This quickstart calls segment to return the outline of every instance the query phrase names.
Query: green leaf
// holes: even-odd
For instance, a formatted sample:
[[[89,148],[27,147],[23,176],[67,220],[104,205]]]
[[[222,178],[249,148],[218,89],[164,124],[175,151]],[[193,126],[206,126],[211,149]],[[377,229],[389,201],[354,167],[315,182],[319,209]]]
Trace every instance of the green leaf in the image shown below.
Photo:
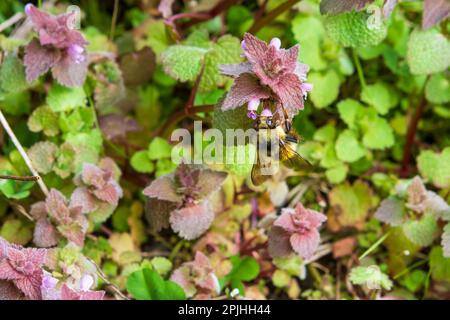
[[[337,99],[339,92],[340,80],[338,74],[332,69],[323,74],[312,71],[308,78],[308,82],[312,83],[314,87],[310,94],[310,97],[312,101],[317,108],[323,108],[330,105]]]
[[[442,104],[450,102],[450,82],[448,78],[442,73],[431,76],[426,85],[425,92],[426,98],[429,102],[437,104]]]
[[[146,150],[142,150],[144,151],[139,151],[133,154],[130,161],[132,168],[138,172],[143,173],[151,173],[155,170],[155,166],[153,162],[149,159],[149,152]]]
[[[328,143],[330,143],[334,142],[336,135],[336,130],[335,126],[331,124],[328,124],[318,129],[314,134],[314,135],[313,139],[317,141]]]
[[[28,151],[28,155],[35,169],[39,172],[43,174],[47,174],[51,172],[53,168],[54,162],[55,162],[58,150],[58,146],[51,142],[47,141],[42,141],[33,145]]]
[[[51,88],[49,89],[46,101],[48,105],[54,112],[58,112],[71,110],[86,105],[86,96],[84,91],[82,87],[76,88],[70,88],[62,86],[58,84],[53,84]]]
[[[423,30],[417,29],[411,33],[408,45],[407,60],[411,73],[418,75],[425,74],[432,74],[446,70],[450,64],[450,41],[436,29]]]
[[[227,81],[232,81],[229,77],[222,76],[219,71],[219,64],[229,64],[241,62],[241,48],[239,39],[236,38],[229,35],[225,35],[218,39],[217,42],[212,44],[212,49],[205,55],[205,68],[199,87],[199,92],[207,92],[215,89],[219,86],[220,87],[225,85]]]
[[[253,127],[253,121],[247,117],[247,112],[245,108],[237,108],[232,110],[226,111],[221,111],[221,101],[214,107],[213,122],[213,128],[218,129],[225,138],[226,136],[226,130],[228,129],[232,130],[237,129],[247,130]],[[226,139],[223,139],[223,143],[226,144]]]
[[[160,57],[161,53],[168,47],[171,41],[168,33],[166,30],[166,26],[163,20],[161,19],[159,20],[149,20],[143,28],[145,31],[142,38],[137,40],[137,49],[139,50],[147,46],[153,49],[157,57]]]
[[[149,159],[152,160],[157,160],[162,159],[171,158],[172,146],[164,139],[159,137],[155,137],[151,142],[149,145],[147,153]]]
[[[230,278],[237,279],[244,281],[250,281],[254,279],[258,276],[260,269],[258,262],[252,257],[248,256],[241,258],[238,256],[232,256],[230,259],[233,267],[231,272],[229,275]]]
[[[225,147],[223,154],[225,165],[226,170],[235,174],[238,176],[245,177],[249,175],[252,169],[256,155],[256,146],[250,143],[246,145],[229,146]]]
[[[133,296],[136,300],[185,300],[186,298],[184,291],[178,284],[169,280],[165,280],[155,271],[151,270],[148,268],[144,268],[130,274],[127,281],[127,289]]]
[[[73,164],[74,170],[77,174],[81,170],[84,163],[97,163],[99,158],[102,147],[103,142],[101,133],[97,128],[87,133],[68,134],[66,138],[66,142],[73,148],[75,155],[74,163]]]
[[[362,158],[366,153],[366,151],[359,141],[355,132],[350,129],[345,130],[338,136],[335,147],[337,157],[342,161],[351,163],[356,161]]]
[[[343,182],[347,176],[349,169],[347,165],[342,164],[335,167],[326,170],[325,174],[327,178],[330,183],[337,184]]]
[[[273,283],[275,287],[280,288],[286,287],[289,285],[291,278],[291,277],[286,271],[280,270],[279,269],[275,271],[272,277],[272,283]]]
[[[344,227],[346,226],[360,228],[364,222],[370,210],[373,206],[373,200],[372,202],[373,193],[369,186],[365,183],[358,180],[352,186],[347,182],[333,188],[329,195],[330,203],[333,209],[332,212],[333,218],[337,221],[340,226]]]
[[[23,91],[27,89],[29,85],[26,80],[25,75],[25,69],[23,64],[21,60],[17,56],[13,54],[8,54],[1,65],[0,70],[0,88],[4,91],[8,93],[18,93]]]
[[[420,220],[416,220],[408,221],[403,225],[403,230],[407,238],[412,242],[418,245],[423,246],[429,246],[433,242],[437,235],[438,231],[438,227],[436,219],[430,214],[425,214]]]
[[[357,101],[352,99],[346,99],[344,100],[339,102],[337,106],[340,117],[348,126],[349,128],[354,129],[356,126],[356,120],[358,115],[362,113],[363,113],[364,109],[363,105]]]
[[[327,65],[325,60],[322,55],[321,45],[322,39],[325,35],[325,30],[322,21],[318,18],[314,16],[306,16],[297,15],[292,22],[292,30],[295,40],[299,43],[301,43],[300,58],[302,62],[307,64],[314,70],[321,70],[325,69]]]
[[[34,186],[34,182],[25,182],[10,180],[0,179],[0,190],[5,197],[18,200],[26,198],[30,195],[30,189]],[[4,170],[0,170],[1,175],[8,175],[12,173]]]
[[[361,121],[366,123],[364,126],[363,143],[367,148],[372,149],[385,149],[393,146],[394,142],[394,136],[392,128],[389,124],[385,119],[380,117],[375,114],[366,114],[366,119]]]
[[[205,55],[208,51],[207,49],[197,47],[182,45],[175,45],[170,47],[162,53],[161,57],[165,72],[172,76],[174,78],[182,82],[195,80],[201,69],[203,60]]]
[[[361,100],[375,108],[379,114],[383,115],[387,114],[389,110],[398,104],[398,97],[395,93],[392,88],[385,84],[381,82],[377,82],[377,83],[363,87],[361,94]]]
[[[325,25],[328,35],[338,43],[345,47],[352,47],[356,48],[376,45],[383,41],[387,34],[387,28],[381,16],[374,14],[372,15],[365,11],[352,11],[326,16]]]
[[[422,270],[413,270],[412,272],[407,274],[403,277],[401,279],[400,283],[410,291],[412,292],[416,292],[423,287],[426,281],[427,277],[427,273]]]
[[[417,159],[419,171],[423,177],[429,180],[436,186],[440,188],[446,188],[450,186],[450,147],[446,147],[441,153],[434,153],[433,151],[429,150],[422,151],[419,155]]]
[[[151,259],[151,264],[155,271],[156,271],[162,276],[163,276],[169,273],[169,272],[172,268],[172,262],[168,259],[164,257],[155,257]]]
[[[445,258],[443,255],[443,250],[440,246],[436,246],[432,248],[432,249],[429,255],[429,262],[431,274],[432,279],[436,281],[444,281],[450,284],[450,258]]]
[[[59,133],[58,120],[58,115],[54,112],[52,110],[49,106],[42,106],[37,108],[36,108],[30,116],[27,123],[30,131],[34,132],[38,132],[43,131],[45,135],[50,136],[55,136]]]
[[[273,259],[273,263],[280,269],[286,271],[291,275],[296,276],[300,276],[302,264],[303,262],[301,257],[297,255],[290,255],[292,256],[282,257],[277,257]]]
[[[33,235],[32,228],[32,224],[28,223],[25,223],[18,219],[11,219],[13,220],[8,220],[4,222],[0,230],[0,236],[12,243],[21,245],[25,245],[32,240]]]
[[[350,281],[354,284],[367,286],[370,289],[380,289],[382,288],[386,290],[391,290],[393,284],[387,275],[382,272],[378,266],[373,265],[366,267],[362,266],[358,267],[352,269],[350,273]]]

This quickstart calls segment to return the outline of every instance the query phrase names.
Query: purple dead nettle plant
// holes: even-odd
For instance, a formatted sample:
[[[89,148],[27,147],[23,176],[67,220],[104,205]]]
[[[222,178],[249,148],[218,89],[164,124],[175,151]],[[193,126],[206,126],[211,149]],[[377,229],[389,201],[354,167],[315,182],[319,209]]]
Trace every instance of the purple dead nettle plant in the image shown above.
[[[82,247],[84,243],[84,239],[89,225],[87,218],[82,212],[82,206],[74,206],[71,202],[70,205],[63,194],[57,190],[52,189],[44,202],[38,202],[31,207],[30,213],[36,220],[33,242],[39,247],[52,247],[56,245],[61,235],[78,246]]]
[[[288,49],[281,48],[281,41],[277,38],[273,38],[269,44],[246,32],[242,44],[243,53],[247,61],[239,64],[227,64],[219,66],[222,74],[235,78],[235,80],[222,105],[222,111],[233,109],[247,104],[249,117],[255,119],[257,110],[261,102],[266,110],[273,104],[274,110],[284,116],[283,107],[287,114],[291,118],[304,108],[304,100],[312,89],[312,85],[306,82],[309,66],[298,62],[299,46],[297,45]]]
[[[104,158],[97,166],[92,164],[84,163],[81,173],[75,177],[74,182],[78,186],[74,191],[71,197],[71,205],[74,207],[81,207],[81,212],[85,214],[89,214],[90,219],[97,223],[104,222],[113,212],[118,205],[119,200],[123,195],[123,191],[118,182],[120,175],[120,170],[111,158]]]
[[[220,293],[220,285],[217,277],[214,273],[214,270],[208,258],[201,251],[197,251],[193,261],[183,263],[181,266],[174,271],[170,279],[180,285],[184,290],[188,297],[201,296],[206,298],[214,296]]]
[[[86,50],[87,42],[79,31],[70,28],[70,22],[73,18],[74,13],[53,16],[40,10],[31,4],[27,4],[25,8],[25,13],[31,20],[34,29],[38,35],[38,39],[34,39],[26,46],[25,51],[24,64],[26,68],[26,73],[27,81],[31,82],[35,80],[40,76],[51,70],[54,78],[61,84],[68,87],[77,87],[82,86],[85,80],[88,68],[88,62]]]
[[[18,289],[29,299],[38,300],[42,298],[40,289],[43,277],[43,268],[46,256],[46,249],[26,248],[13,244],[8,243],[7,241],[0,237],[0,280],[11,282]]]
[[[269,234],[269,241],[268,246],[271,257],[288,256],[294,253],[297,254],[304,259],[308,259],[312,257],[320,244],[320,234],[318,230],[323,223],[327,219],[325,215],[319,212],[310,209],[306,209],[300,202],[295,208],[283,208],[281,214],[274,222]]]
[[[169,226],[182,237],[188,240],[196,239],[209,228],[215,216],[211,200],[212,195],[219,190],[227,175],[226,173],[214,171],[195,165],[180,164],[175,173],[163,176],[153,181],[143,192],[149,199],[147,202],[147,217],[154,231],[158,231]]]

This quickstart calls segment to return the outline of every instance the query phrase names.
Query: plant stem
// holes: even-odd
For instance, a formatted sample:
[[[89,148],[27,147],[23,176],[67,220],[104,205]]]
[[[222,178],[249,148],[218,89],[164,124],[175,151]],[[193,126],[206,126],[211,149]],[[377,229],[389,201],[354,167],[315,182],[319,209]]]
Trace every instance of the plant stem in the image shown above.
[[[364,88],[366,85],[365,77],[363,71],[360,61],[355,49],[353,49],[352,52],[354,61],[357,71],[359,78],[360,83],[362,88]]]
[[[38,176],[23,176],[5,175],[0,175],[0,179],[8,180],[25,181],[36,181],[40,179],[40,177]]]
[[[0,32],[2,32],[21,20],[24,16],[25,15],[21,12],[18,12],[0,24]]]
[[[166,123],[154,133],[154,137],[159,135],[164,137],[169,129],[183,119],[187,117],[191,117],[198,113],[203,112],[212,112],[214,109],[214,105],[205,105],[203,106],[192,107],[190,108],[181,110],[177,112],[172,114],[172,116],[168,119]]]
[[[391,231],[389,231],[378,240],[369,248],[359,257],[359,260],[361,260],[364,258],[376,249],[381,243],[385,241],[388,236],[390,235]]]
[[[263,17],[260,19],[256,19],[254,23],[250,28],[248,32],[254,34],[256,33],[265,26],[272,22],[274,19],[284,12],[288,10],[294,5],[300,1],[301,0],[289,0],[281,4],[269,12]]]
[[[114,38],[115,30],[117,22],[118,13],[119,5],[119,0],[115,0],[114,5],[112,20],[111,24],[110,35],[110,40],[112,41]]]
[[[30,171],[34,177],[38,177],[38,179],[36,180],[38,184],[45,196],[47,196],[49,192],[48,189],[38,173],[37,172],[33,167],[32,163],[21,144],[15,135],[8,123],[2,112],[0,110],[0,122],[8,135],[17,149],[21,155]]]
[[[241,0],[222,0],[215,6],[210,10],[204,13],[198,13],[196,17],[194,17],[189,21],[186,22],[181,25],[181,28],[184,29],[191,27],[197,24],[214,18],[223,12],[227,10],[232,6],[239,2]]]
[[[426,107],[426,100],[424,96],[422,96],[418,106],[416,109],[414,114],[409,123],[404,148],[401,168],[400,171],[400,177],[404,178],[408,176],[409,172],[409,164],[411,156],[413,146],[418,124],[424,111]]]

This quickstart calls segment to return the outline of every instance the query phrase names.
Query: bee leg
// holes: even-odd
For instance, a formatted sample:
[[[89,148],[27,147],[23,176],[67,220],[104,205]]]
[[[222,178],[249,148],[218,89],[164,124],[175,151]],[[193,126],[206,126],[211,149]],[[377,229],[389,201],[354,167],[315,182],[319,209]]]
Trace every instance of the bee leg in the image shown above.
[[[285,128],[286,132],[289,132],[291,130],[292,126],[292,121],[287,119],[285,121]]]

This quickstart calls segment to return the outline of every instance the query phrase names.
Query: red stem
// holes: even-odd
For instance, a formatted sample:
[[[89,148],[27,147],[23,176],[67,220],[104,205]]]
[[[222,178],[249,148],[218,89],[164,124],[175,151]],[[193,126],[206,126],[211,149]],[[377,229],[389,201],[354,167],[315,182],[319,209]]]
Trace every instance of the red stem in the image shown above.
[[[400,171],[400,177],[404,178],[408,177],[409,173],[409,167],[411,155],[418,124],[425,109],[426,105],[426,101],[423,95],[419,104],[415,111],[415,112],[409,123],[406,138],[403,155],[402,163]]]
[[[251,27],[248,32],[254,34],[256,33],[265,26],[270,23],[277,17],[284,12],[288,10],[300,0],[290,0],[288,1],[283,3],[278,6],[272,10],[263,17],[259,19],[256,19],[254,23]]]

